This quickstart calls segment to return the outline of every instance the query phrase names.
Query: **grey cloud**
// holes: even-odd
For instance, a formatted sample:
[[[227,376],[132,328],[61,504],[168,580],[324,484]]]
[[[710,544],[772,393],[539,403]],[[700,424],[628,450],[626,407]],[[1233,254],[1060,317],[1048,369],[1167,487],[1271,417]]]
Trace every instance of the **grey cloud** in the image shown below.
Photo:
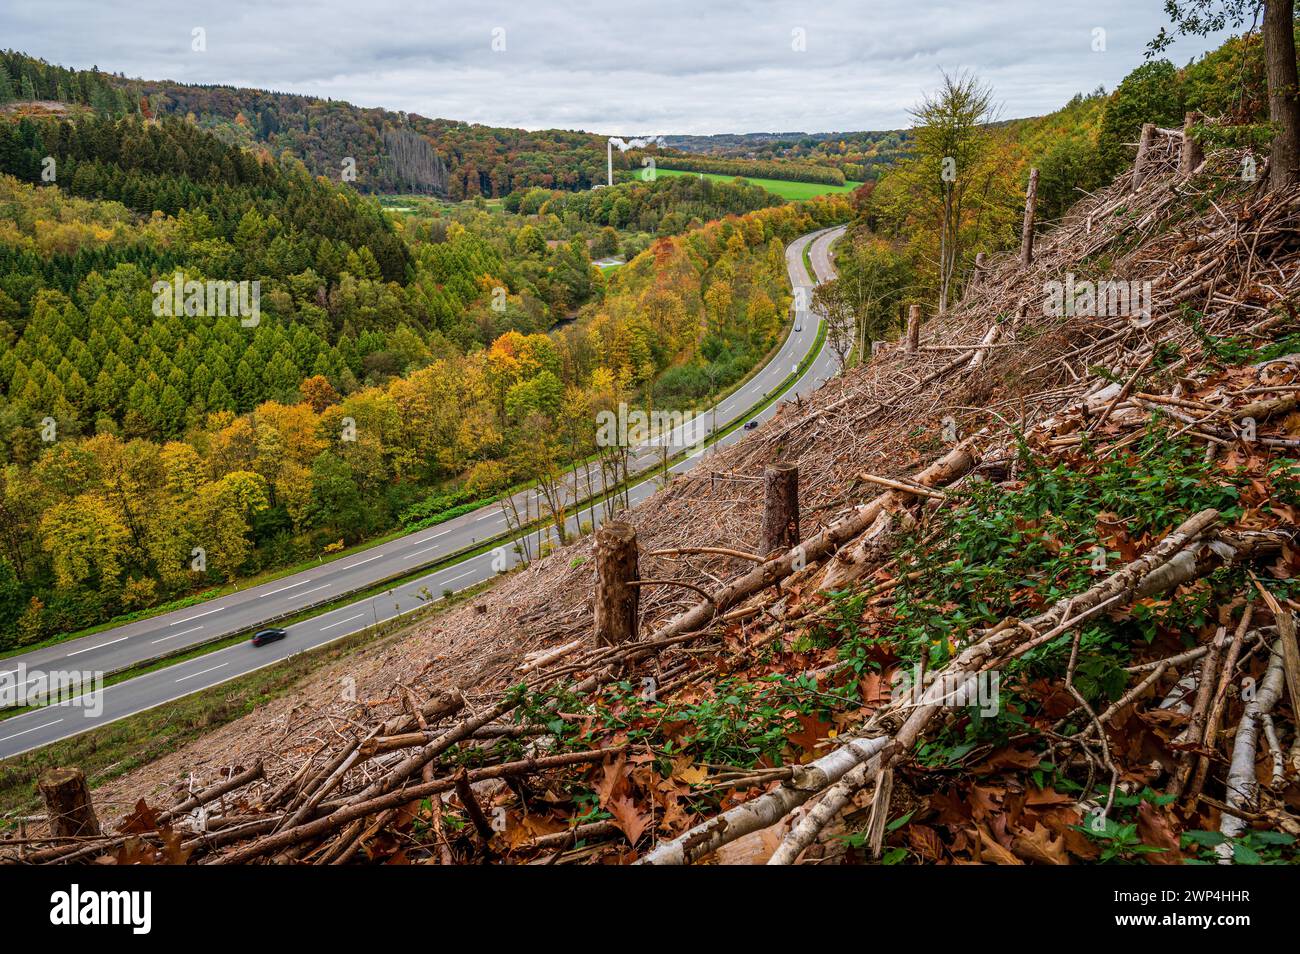
[[[1059,2],[937,3],[920,0],[833,1],[817,4],[684,0],[640,4],[591,2],[470,3],[334,0],[269,4],[264,0],[117,0],[11,0],[0,13],[0,31],[5,44],[64,65],[99,68],[146,78],[263,87],[494,125],[577,128],[616,134],[737,132],[763,130],[838,131],[906,126],[908,108],[947,70],[972,69],[994,87],[1006,117],[1030,115],[1054,109],[1075,93],[1113,85],[1142,61],[1145,45],[1164,22],[1159,0],[1063,0]],[[1218,38],[1182,40],[1171,55],[1178,63],[1218,44]],[[207,30],[207,52],[190,51],[191,29]],[[1092,52],[1092,30],[1107,30],[1107,52]],[[792,50],[791,30],[805,30],[807,52]],[[505,29],[505,52],[491,50],[493,28]]]

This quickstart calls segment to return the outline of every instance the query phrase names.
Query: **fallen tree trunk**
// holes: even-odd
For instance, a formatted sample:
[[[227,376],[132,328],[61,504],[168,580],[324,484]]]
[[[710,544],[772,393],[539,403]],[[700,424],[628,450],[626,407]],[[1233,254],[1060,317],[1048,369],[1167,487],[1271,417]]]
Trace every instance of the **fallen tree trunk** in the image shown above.
[[[899,753],[910,751],[927,724],[946,705],[921,699],[894,734],[865,738],[866,733],[885,731],[886,725],[899,719],[902,707],[896,702],[875,714],[862,733],[827,755],[798,769],[793,780],[749,802],[743,803],[655,848],[639,862],[649,864],[690,864],[739,837],[779,822],[785,815],[874,756],[879,756],[877,770],[882,772]],[[1144,555],[1084,592],[1058,601],[1049,610],[1027,621],[1005,619],[966,647],[942,671],[941,685],[967,687],[983,670],[1000,659],[1007,658],[1019,647],[1053,638],[1084,619],[1098,607],[1109,605],[1124,597],[1134,598],[1152,576],[1176,586],[1177,575],[1159,574],[1164,564],[1217,523],[1220,514],[1212,509],[1198,513],[1169,534]],[[959,688],[953,694],[963,697]]]
[[[876,766],[872,760],[860,764],[845,775],[829,789],[819,802],[786,836],[766,864],[776,866],[793,864],[801,852],[813,842],[821,831],[839,812],[848,802],[855,792],[867,783],[874,774]]]
[[[1235,737],[1226,788],[1226,805],[1237,812],[1253,809],[1258,792],[1255,763],[1258,734],[1264,719],[1271,711],[1281,696],[1285,681],[1282,648],[1276,644],[1270,647],[1271,653],[1268,668],[1253,699],[1247,700]],[[1229,839],[1238,838],[1246,830],[1247,822],[1237,814],[1223,813],[1219,831]],[[1214,846],[1220,864],[1230,865],[1234,863],[1234,849],[1231,840]]]
[[[829,785],[833,784],[861,763],[882,752],[890,740],[886,736],[872,739],[859,738],[806,765],[796,767],[792,781],[753,800],[737,806],[669,842],[664,842],[638,860],[637,864],[664,865],[692,864],[740,837],[777,823],[795,808]]]

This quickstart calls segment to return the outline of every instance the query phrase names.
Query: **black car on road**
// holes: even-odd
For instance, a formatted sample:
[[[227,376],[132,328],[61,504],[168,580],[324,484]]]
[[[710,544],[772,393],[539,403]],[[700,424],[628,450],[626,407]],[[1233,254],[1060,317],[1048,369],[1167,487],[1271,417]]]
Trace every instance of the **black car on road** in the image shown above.
[[[251,641],[254,646],[259,646],[282,639],[288,635],[287,630],[280,628],[270,628],[258,632],[253,636]]]

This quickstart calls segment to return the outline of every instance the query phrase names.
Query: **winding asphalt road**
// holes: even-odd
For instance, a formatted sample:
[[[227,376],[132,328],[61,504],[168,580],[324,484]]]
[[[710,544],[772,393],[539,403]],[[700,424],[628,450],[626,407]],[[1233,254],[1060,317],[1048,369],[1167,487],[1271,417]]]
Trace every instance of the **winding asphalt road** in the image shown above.
[[[210,687],[393,618],[488,579],[521,560],[501,506],[494,503],[454,519],[292,575],[190,607],[0,660],[0,690],[24,681],[34,689],[44,676],[70,673],[111,673],[225,636],[258,628],[323,602],[333,601],[495,540],[497,546],[371,597],[353,602],[287,627],[289,637],[259,648],[246,641],[117,683],[88,698],[83,696],[42,707],[0,721],[0,759],[10,757]],[[661,459],[663,442],[670,444],[669,457],[743,418],[764,421],[775,414],[779,401],[755,415],[748,412],[771,395],[797,369],[815,345],[822,318],[811,311],[811,286],[803,260],[805,246],[820,282],[835,276],[829,249],[843,226],[799,236],[786,250],[788,275],[795,292],[796,313],[793,327],[775,358],[712,410],[632,452],[629,467],[633,474],[654,467]],[[573,500],[589,496],[575,488],[601,487],[599,466],[575,475],[569,487],[569,531],[576,534],[582,521],[594,526],[603,519],[604,507],[577,507]],[[823,347],[782,401],[813,391],[838,369],[829,348]],[[670,475],[686,472],[717,447],[741,440],[746,432],[737,428],[706,449],[695,451],[669,468]],[[634,485],[626,493],[631,506],[660,489],[662,477],[652,476]],[[525,549],[535,555],[543,542],[556,540],[552,528],[530,532]],[[536,516],[539,508],[531,490],[515,495],[515,507]]]

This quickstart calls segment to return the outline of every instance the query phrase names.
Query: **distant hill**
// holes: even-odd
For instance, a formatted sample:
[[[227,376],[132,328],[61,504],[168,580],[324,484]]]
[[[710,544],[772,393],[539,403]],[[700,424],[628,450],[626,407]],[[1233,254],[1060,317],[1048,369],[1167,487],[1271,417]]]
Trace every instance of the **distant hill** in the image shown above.
[[[0,110],[57,115],[62,104],[85,107],[114,119],[133,112],[152,118],[173,115],[186,118],[232,145],[264,148],[277,158],[287,154],[301,160],[311,173],[349,183],[362,192],[429,194],[454,200],[500,196],[531,188],[583,191],[606,182],[606,136],[586,132],[555,129],[536,131],[480,125],[379,108],[363,108],[343,101],[256,89],[128,78],[96,69],[73,71],[15,51],[0,52]],[[876,177],[879,168],[908,153],[908,131],[840,133],[763,133],[665,137],[663,168],[695,169],[694,156],[707,155],[727,168],[710,165],[702,171],[802,181],[867,181]],[[640,151],[614,152],[615,170],[640,168]]]
[[[374,193],[404,192],[437,195],[455,200],[484,196],[501,196],[520,188],[586,189],[605,181],[605,137],[567,130],[530,131],[465,123],[376,108],[362,108],[343,101],[254,89],[134,79],[101,71],[67,69],[15,51],[0,52],[0,109],[55,113],[50,104],[81,105],[113,118],[136,112],[152,118],[171,114],[187,118],[231,144],[263,147],[279,158],[285,152],[301,160],[313,174],[351,183],[360,191]],[[628,168],[628,158],[618,155],[616,166]]]

